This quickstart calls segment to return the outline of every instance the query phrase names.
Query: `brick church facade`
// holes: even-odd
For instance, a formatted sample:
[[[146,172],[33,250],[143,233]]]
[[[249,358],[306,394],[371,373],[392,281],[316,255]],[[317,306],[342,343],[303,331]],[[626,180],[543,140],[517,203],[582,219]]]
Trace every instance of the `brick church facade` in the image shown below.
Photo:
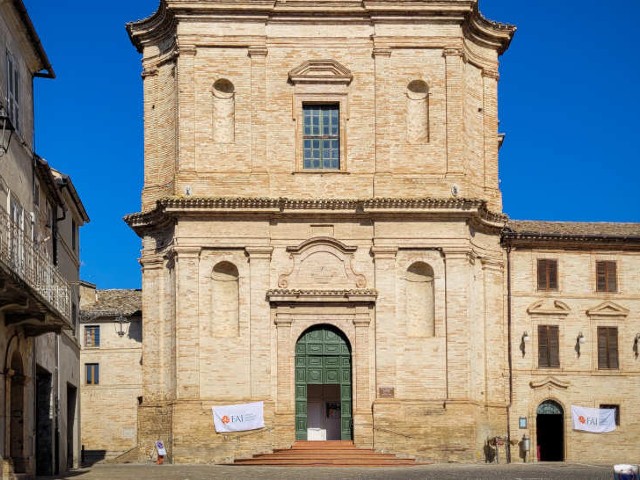
[[[191,2],[163,0],[153,16],[127,25],[131,40],[143,57],[145,161],[141,211],[125,218],[143,240],[143,394],[138,410],[138,446],[147,446],[162,438],[174,462],[222,462],[289,446],[319,427],[329,439],[353,440],[354,444],[435,461],[484,461],[496,438],[505,439],[512,462],[524,460],[525,435],[533,441],[527,459],[554,460],[592,458],[608,461],[640,454],[634,426],[639,408],[628,400],[639,395],[636,332],[640,330],[640,227],[636,224],[583,224],[511,221],[503,213],[498,177],[498,58],[508,47],[516,28],[484,19],[475,0],[416,1],[396,0],[224,0]],[[211,406],[264,401],[265,428],[240,434],[217,434],[212,425]],[[621,425],[615,433],[592,436],[571,430],[570,405],[617,407]],[[618,451],[602,449],[603,442],[617,445]]]

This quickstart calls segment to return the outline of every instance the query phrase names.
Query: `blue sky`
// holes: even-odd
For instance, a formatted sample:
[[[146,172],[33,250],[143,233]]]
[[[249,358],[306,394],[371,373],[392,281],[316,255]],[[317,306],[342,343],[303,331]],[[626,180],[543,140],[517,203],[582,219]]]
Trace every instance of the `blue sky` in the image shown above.
[[[504,210],[511,218],[533,220],[640,222],[640,155],[638,146],[640,101],[637,88],[640,71],[636,48],[640,29],[636,22],[640,15],[640,0],[480,0],[481,11],[490,19],[513,24],[519,27],[511,46],[502,59],[500,89],[500,130],[507,136],[500,154],[500,173]],[[24,0],[56,73],[56,80],[36,79],[36,151],[58,169],[71,176],[92,220],[81,232],[82,278],[102,288],[140,288],[139,240],[121,219],[125,214],[139,211],[143,169],[142,92],[140,57],[127,38],[124,23],[148,16],[157,8],[158,0],[112,0],[105,2],[74,0],[50,0]]]

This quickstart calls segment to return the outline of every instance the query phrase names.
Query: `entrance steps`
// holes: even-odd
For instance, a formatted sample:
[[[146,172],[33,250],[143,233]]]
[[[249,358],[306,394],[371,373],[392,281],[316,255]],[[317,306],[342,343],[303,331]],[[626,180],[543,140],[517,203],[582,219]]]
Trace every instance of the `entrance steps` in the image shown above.
[[[350,441],[296,441],[290,449],[276,449],[273,453],[256,455],[248,459],[237,459],[233,465],[288,466],[359,467],[398,467],[413,466],[418,465],[414,459],[400,458],[392,454],[385,454],[376,452],[372,449],[358,448]]]

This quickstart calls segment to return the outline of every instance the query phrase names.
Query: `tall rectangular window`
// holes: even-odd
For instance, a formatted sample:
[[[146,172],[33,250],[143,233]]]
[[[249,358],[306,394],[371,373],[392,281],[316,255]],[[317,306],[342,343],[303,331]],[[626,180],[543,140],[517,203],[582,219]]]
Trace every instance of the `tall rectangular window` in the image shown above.
[[[617,292],[617,282],[616,261],[596,261],[596,288],[597,292]]]
[[[618,355],[618,327],[598,327],[598,369],[615,369],[619,368]]]
[[[303,169],[308,170],[340,170],[340,117],[338,104],[303,104],[303,111],[304,124],[303,129]]]
[[[86,380],[86,384],[91,385],[99,385],[99,363],[85,363]]]
[[[85,326],[85,347],[100,347],[100,326]]]
[[[19,84],[20,82],[18,66],[13,56],[8,50],[6,53],[6,66],[7,82],[6,86],[7,98],[7,113],[10,120],[15,129],[19,131],[19,122],[20,118],[19,111]]]
[[[560,368],[559,355],[559,326],[543,325],[538,325],[538,368]]]
[[[553,259],[537,259],[537,288],[541,291],[554,291],[558,289],[557,268],[557,260]]]

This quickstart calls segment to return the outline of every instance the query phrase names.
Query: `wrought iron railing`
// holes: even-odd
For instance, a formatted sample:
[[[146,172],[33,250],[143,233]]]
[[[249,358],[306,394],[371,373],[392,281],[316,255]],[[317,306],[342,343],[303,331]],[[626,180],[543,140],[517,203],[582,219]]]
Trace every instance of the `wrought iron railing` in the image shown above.
[[[29,287],[43,300],[51,307],[71,326],[71,290],[68,283],[49,259],[43,252],[39,251],[37,246],[20,226],[14,222],[5,210],[0,206],[0,261]]]

